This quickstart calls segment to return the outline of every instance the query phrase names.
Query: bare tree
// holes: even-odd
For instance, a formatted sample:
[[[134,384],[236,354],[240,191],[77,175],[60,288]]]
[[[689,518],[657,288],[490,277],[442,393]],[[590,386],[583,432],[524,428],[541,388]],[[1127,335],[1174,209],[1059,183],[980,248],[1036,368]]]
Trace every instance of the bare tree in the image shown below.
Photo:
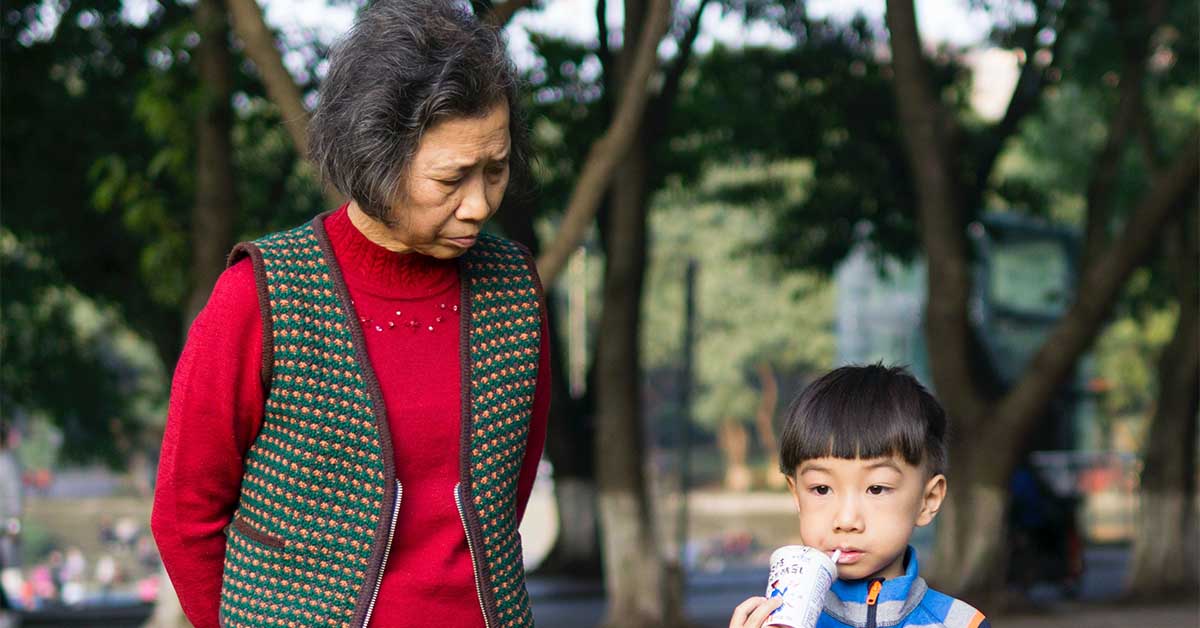
[[[928,265],[925,335],[935,388],[954,420],[950,478],[954,488],[939,520],[936,556],[945,558],[935,567],[935,579],[944,587],[957,593],[1000,590],[1006,567],[1003,552],[1006,487],[1025,438],[1081,355],[1093,342],[1131,273],[1143,261],[1182,198],[1195,188],[1200,161],[1197,146],[1200,136],[1193,135],[1171,165],[1158,172],[1144,196],[1124,214],[1130,217],[1113,238],[1108,236],[1112,222],[1108,195],[1089,195],[1087,251],[1104,251],[1087,258],[1077,286],[1075,301],[1028,364],[1016,383],[998,399],[973,368],[972,339],[968,308],[972,286],[965,220],[971,208],[964,203],[981,198],[991,166],[969,181],[957,173],[961,132],[932,89],[917,30],[912,0],[888,0],[886,19],[890,34],[895,77],[894,86],[907,158],[916,182],[919,235]],[[1142,27],[1138,36],[1126,38],[1125,54],[1134,68],[1146,63],[1146,42],[1162,14],[1162,1],[1143,6],[1136,20],[1121,22],[1122,28]],[[1123,80],[1122,102],[1140,98],[1143,72],[1131,71]],[[1093,170],[1098,177],[1122,151],[1104,151]],[[1018,126],[1007,116],[995,130],[999,141]],[[1130,122],[1119,111],[1110,127],[1110,139]],[[1020,106],[1019,92],[1008,109]]]

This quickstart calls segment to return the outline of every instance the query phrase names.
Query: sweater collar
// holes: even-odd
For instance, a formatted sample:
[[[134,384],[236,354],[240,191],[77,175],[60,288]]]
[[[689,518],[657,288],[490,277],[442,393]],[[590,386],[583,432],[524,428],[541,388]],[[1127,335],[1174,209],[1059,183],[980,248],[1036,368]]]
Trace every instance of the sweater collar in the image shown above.
[[[925,581],[919,576],[917,553],[910,545],[906,551],[905,562],[906,568],[903,576],[883,580],[881,588],[876,600],[876,625],[880,628],[901,624],[903,620],[921,601],[927,589]],[[860,580],[836,580],[826,597],[825,612],[844,624],[852,626],[866,626],[868,594],[871,582],[878,578],[869,578]]]
[[[348,284],[381,297],[407,299],[425,298],[443,293],[457,281],[457,260],[442,260],[417,253],[396,253],[374,243],[361,233],[348,216],[348,204],[323,216],[323,225],[327,233],[338,264]]]

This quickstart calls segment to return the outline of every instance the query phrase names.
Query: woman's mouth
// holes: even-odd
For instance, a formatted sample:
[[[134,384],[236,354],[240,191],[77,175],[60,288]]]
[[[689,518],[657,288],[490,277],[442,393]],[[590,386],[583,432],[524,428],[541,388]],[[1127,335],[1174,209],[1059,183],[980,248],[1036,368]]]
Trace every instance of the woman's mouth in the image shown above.
[[[463,237],[453,237],[447,239],[462,248],[469,248],[476,243],[477,237],[475,236],[467,236]]]

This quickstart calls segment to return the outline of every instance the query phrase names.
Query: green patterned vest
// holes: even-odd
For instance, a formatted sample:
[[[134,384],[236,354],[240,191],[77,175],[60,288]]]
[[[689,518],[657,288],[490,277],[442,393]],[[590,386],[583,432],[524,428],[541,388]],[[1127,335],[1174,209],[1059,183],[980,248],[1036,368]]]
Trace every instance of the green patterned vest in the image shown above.
[[[264,324],[263,377],[269,387],[261,431],[247,453],[239,506],[228,529],[219,621],[225,627],[260,626],[366,626],[376,601],[404,491],[396,479],[385,407],[346,288],[319,216],[308,224],[235,247],[229,263],[251,256],[256,275]],[[485,234],[459,261],[462,295],[463,430],[460,451],[460,482],[455,495],[474,566],[478,602],[489,628],[534,626],[524,579],[522,548],[516,522],[516,489],[528,433],[537,374],[541,330],[540,285],[528,254],[517,244]]]

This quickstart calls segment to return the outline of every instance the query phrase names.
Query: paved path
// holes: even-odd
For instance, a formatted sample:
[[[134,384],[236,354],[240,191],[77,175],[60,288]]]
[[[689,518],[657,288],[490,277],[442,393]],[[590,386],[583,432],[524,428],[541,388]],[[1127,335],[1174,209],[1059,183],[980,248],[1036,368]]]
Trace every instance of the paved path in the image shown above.
[[[1060,606],[1047,614],[991,617],[991,623],[996,628],[1195,628],[1200,626],[1200,607],[1195,603],[1181,603],[1157,606],[1119,606],[1092,604]],[[534,602],[538,628],[587,628],[597,626],[603,613],[602,601],[592,601],[582,604],[571,604],[542,600]],[[693,596],[689,596],[688,615],[696,628],[726,628],[731,608],[719,610]]]
[[[1193,602],[1159,606],[1099,606],[1079,605],[1056,608],[1054,613],[1045,615],[1004,617],[993,620],[994,628],[1195,628],[1200,625],[1200,606]]]
[[[1049,586],[1031,593],[1032,597],[1044,603],[1048,609],[1045,613],[991,617],[994,628],[1200,628],[1200,601],[1144,606],[1122,606],[1110,602],[1120,596],[1129,550],[1121,547],[1095,547],[1087,550],[1081,602],[1062,601]],[[591,628],[598,625],[605,611],[602,588],[596,583],[544,579],[533,575],[528,582],[538,628]],[[747,597],[761,593],[764,584],[762,569],[738,568],[715,574],[695,574],[689,578],[686,600],[686,614],[696,628],[725,628],[734,607]]]

